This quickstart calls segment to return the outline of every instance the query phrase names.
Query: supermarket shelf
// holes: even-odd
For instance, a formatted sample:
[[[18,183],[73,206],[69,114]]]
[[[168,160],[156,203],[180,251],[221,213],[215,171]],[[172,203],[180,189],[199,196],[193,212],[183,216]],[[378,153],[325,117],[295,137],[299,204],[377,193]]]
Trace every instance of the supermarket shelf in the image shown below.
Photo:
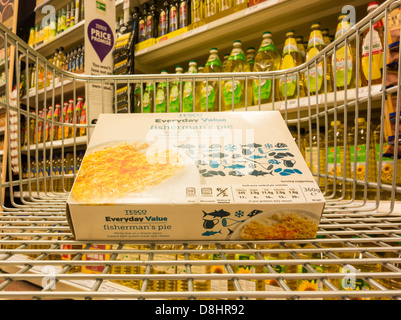
[[[52,39],[34,48],[36,51],[46,57],[50,56],[50,55],[54,54],[55,50],[56,49],[62,46],[66,48],[71,46],[83,40],[84,36],[84,30],[85,22],[86,21],[82,20],[72,27],[69,28]]]
[[[352,104],[358,96],[358,100],[362,105],[361,101],[370,97],[372,101],[381,98],[381,85],[372,85],[369,92],[369,87],[362,87],[357,90],[355,89],[348,89],[345,96],[345,91],[330,92],[326,94],[314,95],[298,98],[300,99],[290,99],[286,101],[277,101],[273,103],[267,103],[259,105],[256,105],[245,108],[236,109],[235,111],[268,111],[279,110],[282,114],[297,115],[299,110],[303,116],[307,110],[308,111],[310,105],[312,113],[316,113],[316,105],[322,111],[326,106],[329,108],[335,106],[337,111],[340,110],[339,106],[346,104]],[[391,89],[387,91],[391,93]]]
[[[75,90],[76,91],[84,90],[86,83],[82,81],[65,80],[62,82],[56,82],[55,86],[50,85],[44,89],[36,90],[36,88],[31,88],[28,95],[22,96],[21,101],[26,103],[27,98],[29,98],[30,107],[35,105],[36,95],[39,101],[43,101],[46,95],[46,100],[53,98],[53,88],[54,90],[54,97],[60,97],[63,92],[65,98],[69,95],[73,94]]]
[[[334,1],[328,1],[315,0],[306,2],[301,0],[267,0],[256,5],[211,22],[172,38],[158,43],[135,53],[136,67],[139,71],[147,73],[159,73],[163,68],[172,73],[176,65],[181,65],[186,69],[186,64],[191,58],[200,61],[206,61],[211,47],[217,47],[221,54],[231,51],[233,41],[239,39],[244,43],[259,47],[263,32],[268,30],[272,32],[275,39],[285,39],[285,32],[289,29],[296,29],[297,34],[309,35],[311,18],[324,21],[328,17],[334,21],[344,5],[350,4],[346,0]],[[366,13],[366,6],[369,1],[361,0],[352,4],[356,7],[362,6]]]
[[[88,141],[88,137],[86,136],[81,136],[83,137],[70,138],[63,140],[56,140],[52,142],[48,142],[30,145],[29,149],[31,151],[36,150],[51,149],[49,148],[58,149],[64,147],[64,148],[76,146],[80,146],[87,145]],[[29,150],[28,149],[29,148],[25,147],[21,150],[24,154],[25,153]]]

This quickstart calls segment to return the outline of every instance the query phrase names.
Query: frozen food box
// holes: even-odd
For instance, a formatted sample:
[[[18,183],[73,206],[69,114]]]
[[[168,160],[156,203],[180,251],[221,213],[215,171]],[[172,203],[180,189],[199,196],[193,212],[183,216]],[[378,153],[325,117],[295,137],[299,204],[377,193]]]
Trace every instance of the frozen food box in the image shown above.
[[[250,240],[315,238],[318,226],[325,203],[324,198],[279,111],[247,112],[138,114],[101,114],[90,140],[80,169],[67,202],[67,217],[76,240]]]

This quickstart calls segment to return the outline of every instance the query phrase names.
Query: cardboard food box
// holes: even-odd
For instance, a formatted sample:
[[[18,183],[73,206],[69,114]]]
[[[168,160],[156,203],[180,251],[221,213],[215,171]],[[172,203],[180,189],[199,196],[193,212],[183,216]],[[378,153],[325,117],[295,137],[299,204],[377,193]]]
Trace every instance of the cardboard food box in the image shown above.
[[[247,240],[315,238],[325,201],[286,124],[278,111],[258,112],[182,113],[154,114],[101,114],[98,121],[67,203],[67,217],[76,240]]]

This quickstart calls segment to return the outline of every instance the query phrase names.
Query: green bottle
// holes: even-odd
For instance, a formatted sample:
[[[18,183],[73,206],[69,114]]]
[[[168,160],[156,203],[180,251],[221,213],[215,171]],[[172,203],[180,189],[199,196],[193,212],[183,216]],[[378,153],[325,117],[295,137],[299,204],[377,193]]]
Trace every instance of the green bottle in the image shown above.
[[[200,110],[196,110],[201,112],[210,111],[219,111],[219,99],[220,95],[219,86],[219,81],[213,81],[209,80],[207,81],[203,81],[200,89],[201,93],[201,97]],[[204,73],[219,73],[223,72],[223,67],[222,63],[219,58],[217,48],[211,48],[209,57],[207,62],[203,70]]]
[[[169,96],[169,109],[168,107],[169,112],[180,112],[180,102],[181,98],[180,89],[180,79],[176,79],[171,83],[170,87]],[[183,69],[180,65],[175,68],[176,74],[181,74],[183,73]]]
[[[156,113],[166,113],[167,111],[167,82],[163,81],[157,84],[156,95],[156,100],[155,109]],[[164,69],[161,73],[162,74],[169,74]]]
[[[194,91],[195,89],[193,84],[193,80],[192,79],[188,81],[187,80],[184,84],[183,91],[183,111],[186,112],[193,112],[194,110]],[[197,73],[197,65],[196,61],[192,60],[189,62],[189,66],[188,73]]]
[[[268,31],[263,33],[263,39],[261,44],[255,57],[253,72],[257,72],[274,71],[280,69],[280,55],[275,46],[272,40],[272,33]],[[271,102],[273,97],[273,84],[271,79],[263,79],[259,80],[253,80],[253,86],[254,100],[256,105]]]

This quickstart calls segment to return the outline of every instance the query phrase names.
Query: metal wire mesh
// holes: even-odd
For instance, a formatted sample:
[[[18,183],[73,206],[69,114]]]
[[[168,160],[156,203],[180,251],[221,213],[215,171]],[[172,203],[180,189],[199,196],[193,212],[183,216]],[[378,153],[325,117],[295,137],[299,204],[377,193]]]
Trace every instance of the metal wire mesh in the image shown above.
[[[395,156],[389,161],[382,155],[386,149],[384,128],[387,98],[395,95],[395,136],[399,135],[399,85],[386,88],[386,68],[383,67],[382,84],[374,84],[370,77],[367,85],[361,86],[357,76],[355,88],[329,88],[329,79],[323,76],[323,92],[315,96],[309,89],[304,96],[278,98],[277,79],[295,76],[298,84],[323,62],[325,76],[329,66],[342,47],[355,42],[357,75],[360,67],[360,36],[382,18],[387,31],[389,13],[400,5],[398,1],[387,1],[311,60],[293,69],[266,73],[258,72],[205,74],[108,76],[100,77],[74,74],[60,70],[1,25],[0,32],[4,47],[11,49],[10,59],[5,65],[6,76],[15,71],[16,89],[11,91],[12,81],[7,80],[4,107],[7,120],[2,177],[2,200],[0,252],[0,298],[148,299],[401,299],[401,211],[399,207],[401,170],[397,157],[398,139],[394,139]],[[98,114],[107,111],[106,103],[99,106],[86,99],[87,123],[78,123],[75,112],[78,97],[86,93],[92,84],[112,86],[117,91],[121,84],[127,85],[128,97],[138,84],[141,92],[136,99],[128,99],[128,112],[143,111],[144,89],[147,82],[167,82],[167,86],[178,79],[181,89],[184,81],[218,83],[220,90],[226,81],[241,81],[247,90],[253,81],[272,80],[272,100],[264,104],[260,99],[237,109],[233,100],[230,108],[219,101],[217,111],[258,110],[280,110],[293,131],[300,148],[305,144],[310,148],[305,158],[328,201],[315,239],[301,240],[238,241],[128,242],[120,243],[75,241],[65,216],[65,202],[82,158],[81,154],[88,142]],[[334,147],[334,168],[337,161],[351,165],[349,158],[359,139],[358,122],[353,120],[365,116],[368,134],[365,141],[366,155],[362,162],[367,170],[359,176],[355,157],[352,172],[331,170],[328,157],[329,148]],[[71,101],[73,109],[72,123],[46,117],[50,106]],[[10,290],[17,281],[27,281],[38,286],[36,290]],[[343,129],[343,136],[330,145],[330,123]],[[383,179],[384,169],[388,163],[391,179]],[[377,142],[373,142],[374,119],[380,126],[375,131]],[[368,152],[379,147],[378,159]],[[313,133],[301,140],[303,129]],[[310,152],[316,137],[317,153]],[[61,166],[69,166],[71,170],[55,170]],[[113,100],[117,106],[117,93]],[[388,53],[384,50],[384,62]]]

